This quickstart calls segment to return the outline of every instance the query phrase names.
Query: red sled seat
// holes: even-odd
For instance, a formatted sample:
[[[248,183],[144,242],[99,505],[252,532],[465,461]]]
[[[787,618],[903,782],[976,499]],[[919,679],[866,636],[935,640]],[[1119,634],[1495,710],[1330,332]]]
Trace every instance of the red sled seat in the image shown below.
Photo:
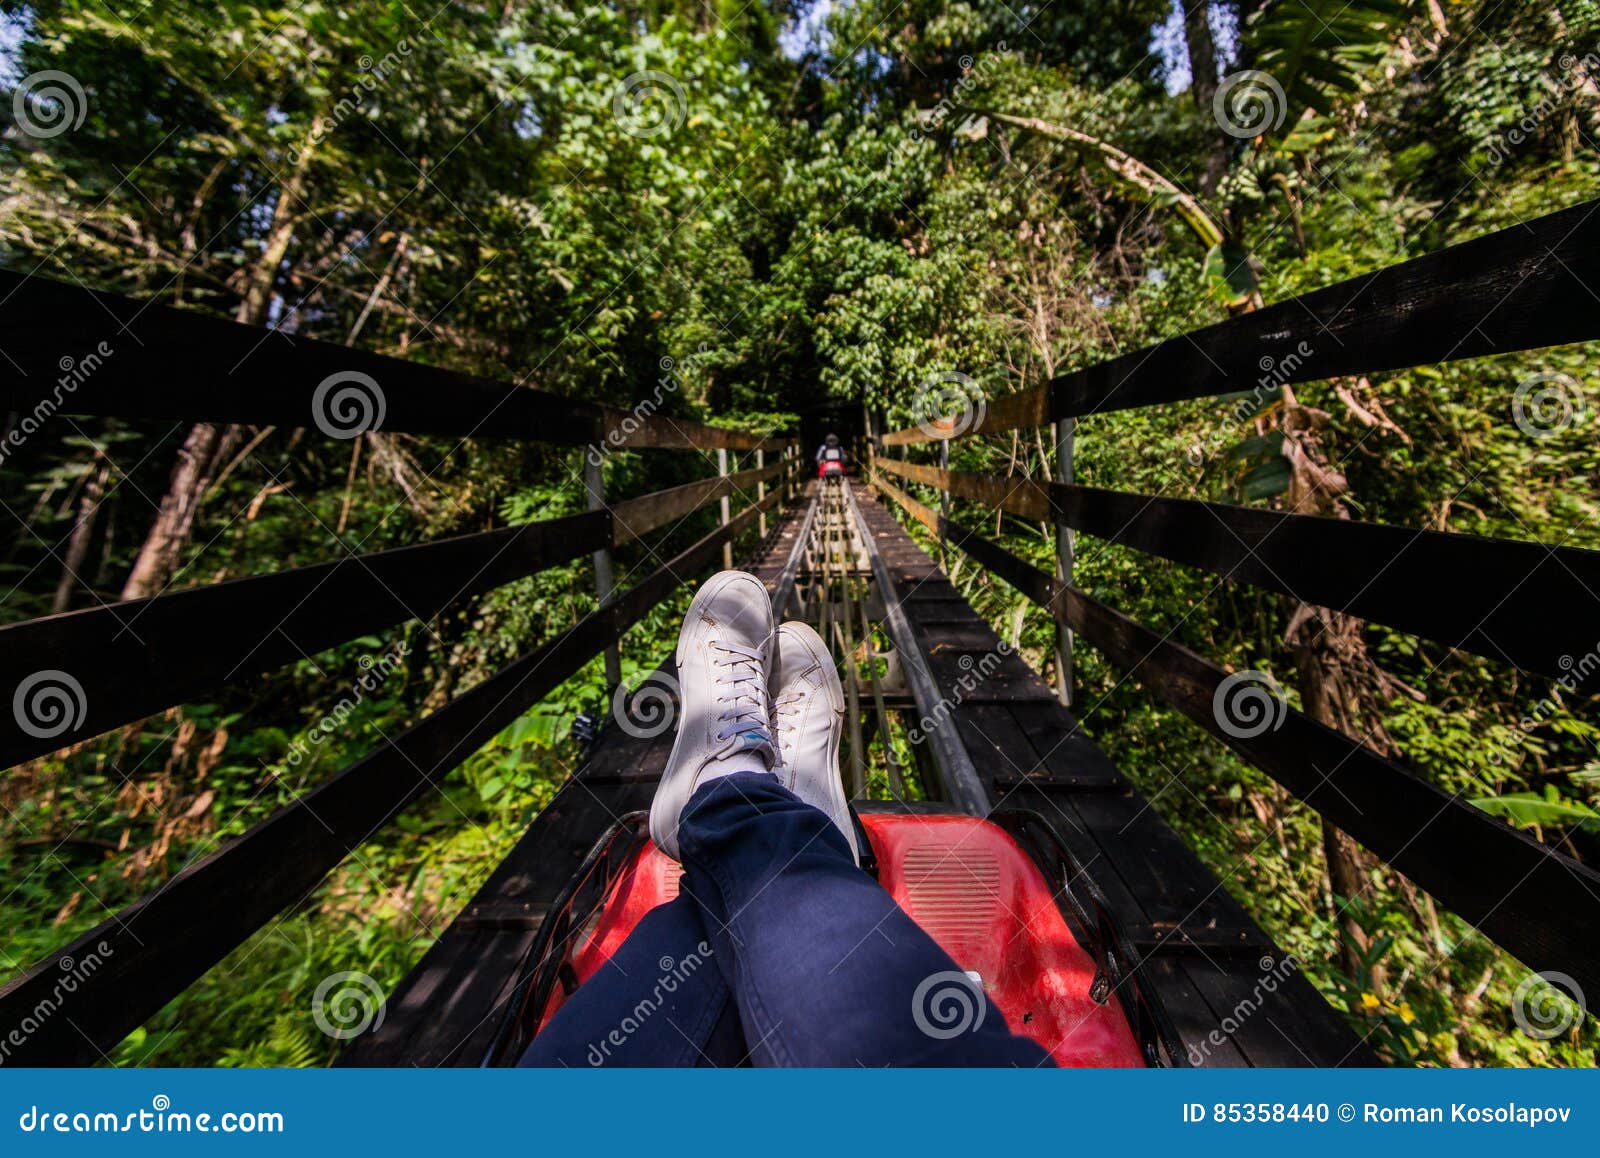
[[[967,973],[978,975],[988,1004],[999,1011],[1012,1031],[1030,1037],[1064,1067],[1142,1067],[1145,1060],[1116,993],[1100,1004],[1090,995],[1098,975],[1094,959],[1072,933],[1042,872],[1009,834],[994,824],[967,815],[870,813],[861,818],[877,861],[879,882],[897,902]],[[564,975],[571,989],[589,979],[623,942],[646,912],[677,897],[683,868],[646,841],[639,846],[607,892],[598,917],[580,934]],[[541,1030],[562,1004],[567,988],[556,987],[539,1020]]]

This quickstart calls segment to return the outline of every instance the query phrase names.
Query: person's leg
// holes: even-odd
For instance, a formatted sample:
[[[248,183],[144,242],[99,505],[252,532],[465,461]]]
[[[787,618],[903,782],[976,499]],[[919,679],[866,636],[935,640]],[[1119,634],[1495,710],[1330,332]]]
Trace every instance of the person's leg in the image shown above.
[[[858,1065],[1033,1066],[1050,1064],[1044,1050],[1031,1040],[1011,1035],[999,1011],[986,1006],[979,987],[856,863],[842,830],[830,817],[784,788],[772,774],[742,773],[705,782],[683,810],[678,835],[685,870],[682,891],[696,901],[714,961],[732,989],[755,1063],[774,1065],[854,1066]]]
[[[736,1009],[693,901],[683,896],[648,912],[610,960],[572,994],[526,1051],[519,1065],[587,1067],[614,1066],[738,1066],[748,1055]]]

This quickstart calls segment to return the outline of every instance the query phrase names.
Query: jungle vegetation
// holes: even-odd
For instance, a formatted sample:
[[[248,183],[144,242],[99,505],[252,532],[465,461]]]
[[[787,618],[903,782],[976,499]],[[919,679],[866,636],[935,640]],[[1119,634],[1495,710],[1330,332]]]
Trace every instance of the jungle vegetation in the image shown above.
[[[836,0],[530,2],[6,0],[0,13],[0,117],[0,266],[623,407],[655,395],[666,412],[762,431],[783,431],[824,402],[861,402],[888,428],[909,425],[920,385],[954,371],[991,398],[1249,309],[1600,196],[1600,6],[1593,0]],[[579,451],[376,432],[340,443],[298,430],[56,416],[0,461],[0,623],[582,510]],[[9,771],[0,780],[0,978],[26,968],[582,613],[593,597],[587,564],[575,563],[455,606],[431,622],[364,639]],[[1078,423],[1076,478],[1100,486],[1599,548],[1594,381],[1580,346],[1265,391],[1243,410],[1230,399],[1095,416]],[[1075,678],[1083,723],[1322,991],[1395,1065],[1594,1065],[1600,1037],[1591,1018],[1548,1040],[1521,1031],[1514,1010],[1529,971],[1083,648]],[[1597,639],[1570,641],[1578,678],[1561,684],[1086,539],[1076,577],[1092,594],[1234,668],[1273,672],[1292,699],[1585,862],[1600,857]],[[115,1064],[322,1065],[339,1047],[313,1024],[312,990],[336,970],[361,970],[391,990],[514,841],[578,759],[573,717],[607,699],[598,662],[474,756],[426,799],[113,1052]],[[1012,590],[972,566],[953,567],[961,588],[1040,671],[1052,664],[1052,626]],[[984,472],[1049,474],[1048,431],[962,440],[952,465]],[[639,452],[608,457],[608,492],[633,495],[711,472],[707,459]],[[1530,434],[1512,413],[1518,384],[1539,373],[1572,383],[1573,421]],[[668,652],[675,608],[663,607],[625,641],[624,674],[650,670]],[[1044,566],[1052,529],[964,510]],[[47,69],[69,74],[77,93],[32,99],[22,90]],[[81,101],[62,132],[24,123],[63,112],[49,100]],[[376,689],[352,691],[376,657],[391,657]],[[642,549],[621,558],[621,583],[653,565]],[[709,527],[710,512],[672,532],[679,547]]]

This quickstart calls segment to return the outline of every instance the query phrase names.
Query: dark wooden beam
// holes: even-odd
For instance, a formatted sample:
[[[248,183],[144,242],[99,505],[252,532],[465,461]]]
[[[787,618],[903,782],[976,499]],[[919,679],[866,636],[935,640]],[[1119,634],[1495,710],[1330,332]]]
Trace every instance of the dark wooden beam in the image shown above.
[[[358,428],[465,437],[506,437],[566,445],[592,444],[597,452],[650,447],[756,449],[780,445],[780,441],[661,414],[657,384],[639,384],[653,393],[632,410],[616,409],[422,364],[31,275],[0,269],[0,345],[8,354],[0,364],[0,407],[42,421],[55,413],[300,427],[348,438]]]
[[[612,510],[615,521],[615,538],[618,545],[635,540],[649,532],[676,520],[725,495],[732,496],[761,482],[776,478],[786,467],[781,462],[762,468],[753,468],[728,475],[710,477],[614,504]]]
[[[1043,387],[990,400],[970,432],[988,434],[1085,415],[1256,389],[1267,393],[1280,385],[1476,358],[1600,338],[1600,315],[1592,288],[1600,283],[1600,201],[1590,201],[1197,330],[1057,378]],[[883,436],[889,445],[930,441],[948,434],[915,426]]]
[[[877,468],[987,506],[1030,518],[1057,521],[1081,532],[1322,606],[1555,678],[1567,676],[1579,651],[1600,637],[1600,551],[1439,532],[1011,478],[965,474],[880,457]]]
[[[474,534],[53,616],[0,627],[0,689],[8,697],[40,673],[53,673],[40,685],[64,689],[63,708],[76,726],[22,731],[8,713],[0,733],[0,767],[8,767],[315,654],[346,641],[414,619],[429,619],[458,599],[479,594],[609,544],[612,515],[602,510],[518,527]]]

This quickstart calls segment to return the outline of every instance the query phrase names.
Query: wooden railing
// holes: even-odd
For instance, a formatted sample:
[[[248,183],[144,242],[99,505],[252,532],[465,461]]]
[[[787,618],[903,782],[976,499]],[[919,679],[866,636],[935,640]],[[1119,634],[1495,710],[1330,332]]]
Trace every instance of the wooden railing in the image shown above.
[[[727,547],[793,493],[803,461],[793,440],[765,438],[639,410],[617,410],[40,279],[0,271],[0,342],[15,367],[0,378],[0,409],[43,415],[169,417],[315,428],[323,381],[361,375],[378,387],[383,431],[514,438],[588,448],[590,512],[385,551],[0,627],[0,686],[7,696],[39,672],[68,673],[80,689],[69,729],[25,731],[7,717],[0,733],[0,768],[15,765],[382,629],[433,617],[453,603],[586,555],[596,555],[596,609],[157,888],[0,988],[0,1026],[38,1025],[5,1052],[7,1064],[91,1064],[277,914],[302,901],[348,855],[549,692],[620,641],[651,609],[723,561]],[[717,449],[719,475],[606,505],[594,494],[604,453],[623,448]],[[717,527],[624,590],[610,591],[610,552],[721,500]],[[91,956],[99,963],[91,983],[75,986],[66,1016],[38,1019],[34,1013],[59,998],[60,961]],[[71,390],[58,389],[58,358],[107,347],[91,374]],[[756,468],[730,471],[729,451],[755,451]],[[754,490],[754,498],[734,514],[728,500]]]
[[[1600,636],[1600,552],[1324,518],[1009,477],[978,475],[876,455],[871,462],[873,484],[932,532],[1011,585],[1110,661],[1534,969],[1562,971],[1588,992],[1600,992],[1600,872],[1507,825],[1358,741],[1286,706],[1276,727],[1225,727],[1214,700],[1229,672],[1118,612],[1070,583],[1034,566],[908,494],[887,475],[969,503],[1051,523],[1546,675],[1566,675],[1576,640],[1586,649]],[[1222,394],[1260,378],[1259,358],[1274,357],[1278,383],[1392,369],[1600,338],[1600,313],[1589,285],[1600,287],[1600,202],[1593,202],[1249,314],[1056,379],[1044,387],[990,401],[979,411],[886,434],[882,443],[900,447],[1069,419],[1091,413]]]

